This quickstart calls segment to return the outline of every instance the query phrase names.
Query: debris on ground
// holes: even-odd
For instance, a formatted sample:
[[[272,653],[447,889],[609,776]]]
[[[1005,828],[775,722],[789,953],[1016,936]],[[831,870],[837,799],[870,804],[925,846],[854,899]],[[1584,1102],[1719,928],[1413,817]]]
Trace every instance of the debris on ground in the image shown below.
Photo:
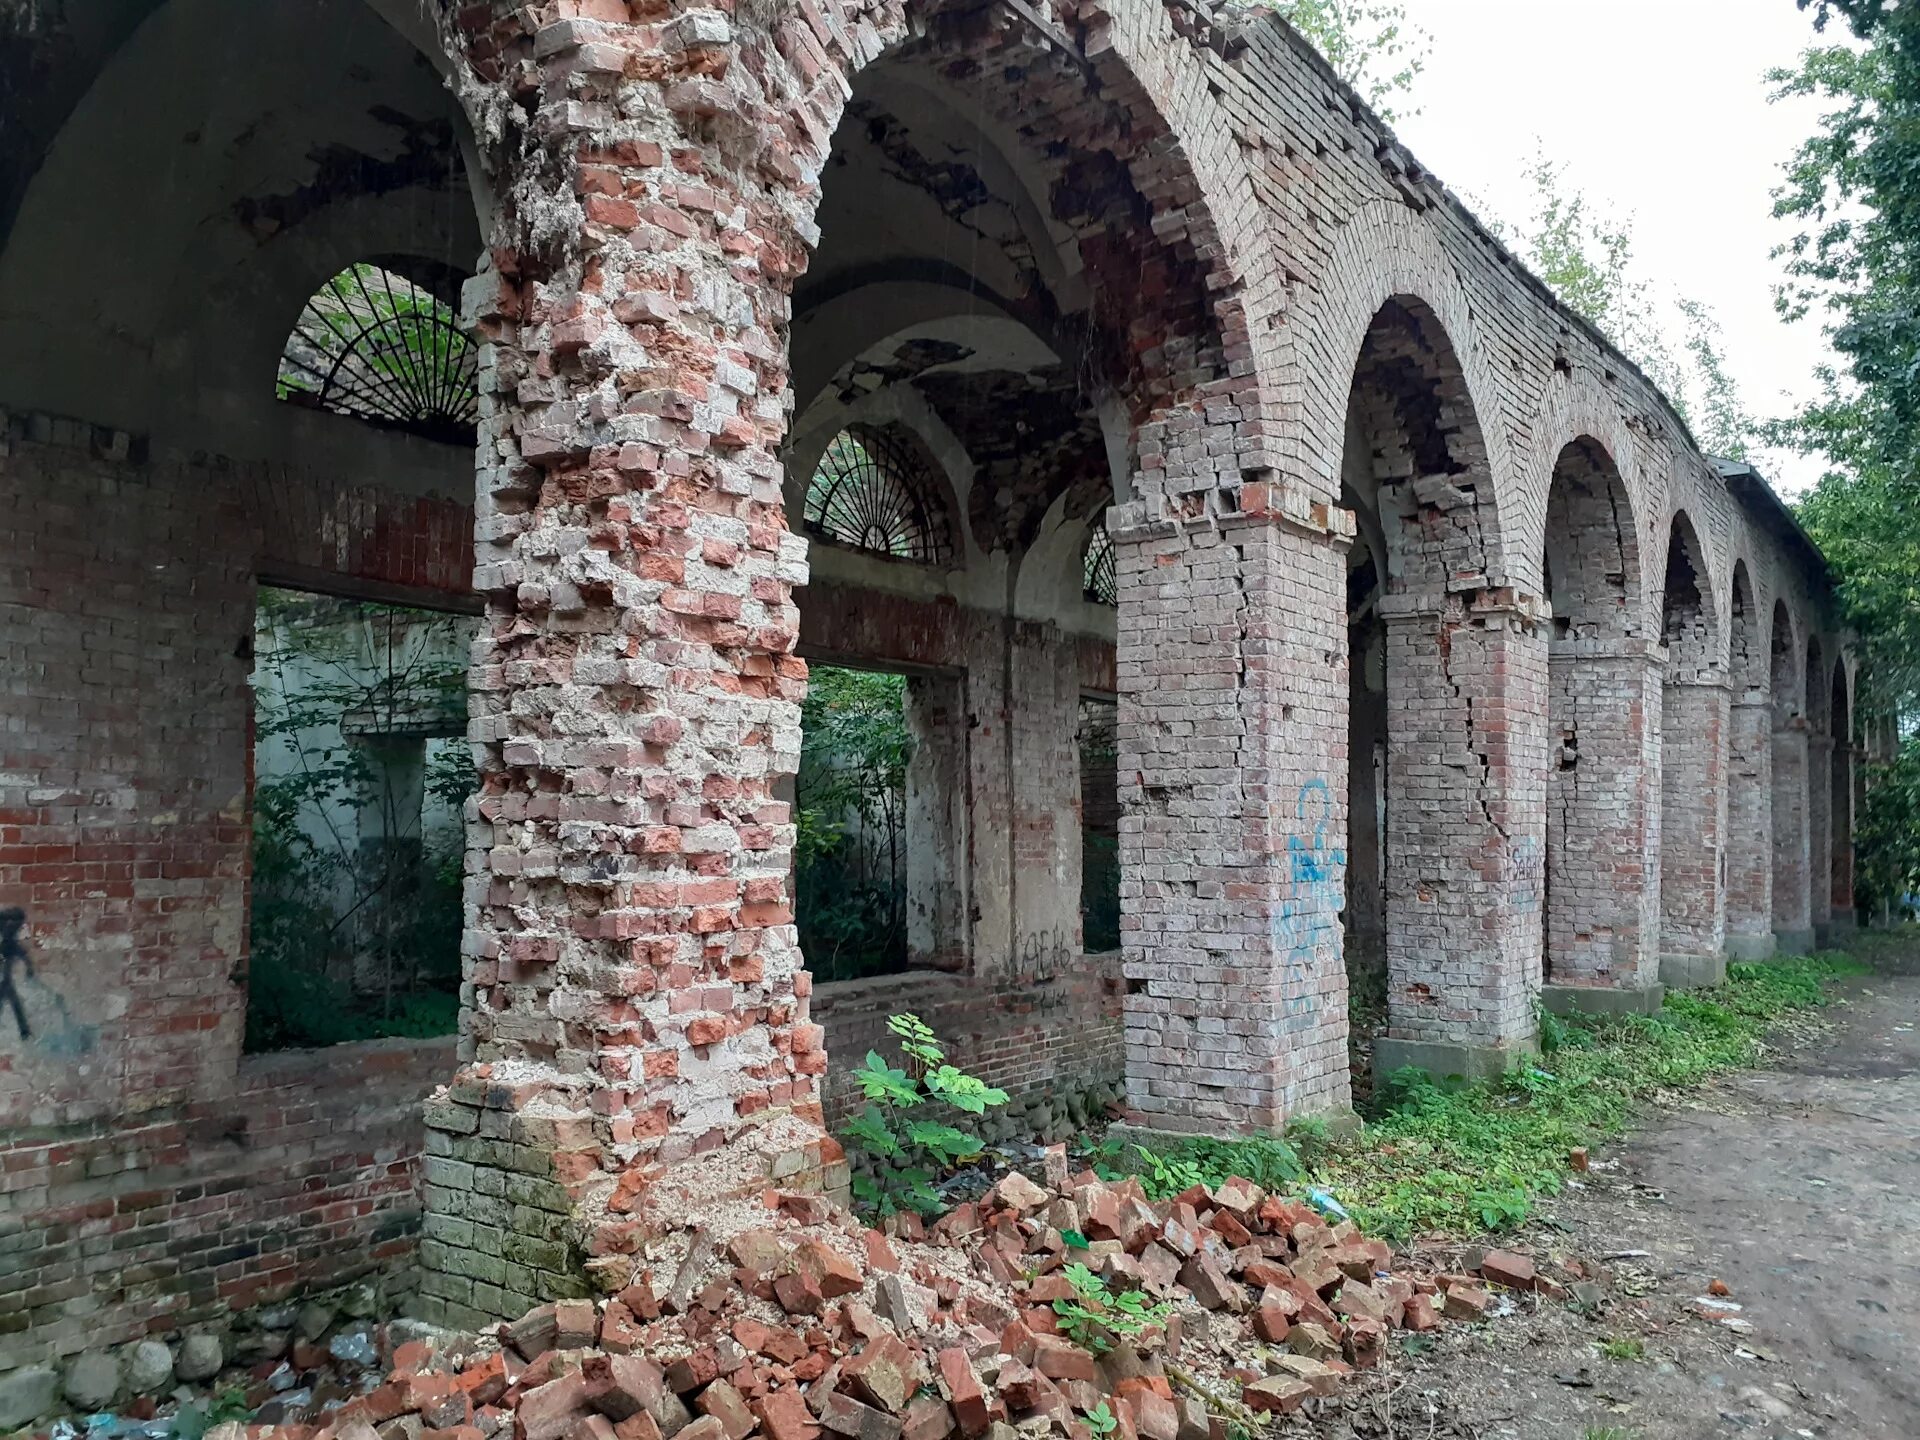
[[[1521,1253],[1487,1251],[1458,1273],[1395,1270],[1388,1246],[1314,1206],[1237,1179],[1154,1203],[1138,1181],[1067,1175],[1057,1146],[1044,1185],[1017,1171],[928,1225],[905,1213],[875,1231],[820,1197],[769,1192],[758,1202],[719,1207],[647,1249],[621,1289],[597,1299],[558,1300],[478,1338],[422,1333],[386,1349],[396,1325],[366,1332],[385,1362],[352,1387],[277,1360],[255,1377],[256,1424],[217,1426],[206,1440],[273,1433],[305,1440],[973,1440],[1217,1440],[1335,1396],[1351,1374],[1380,1365],[1392,1331],[1423,1332],[1497,1313],[1496,1296],[1511,1288],[1551,1295],[1560,1288]]]

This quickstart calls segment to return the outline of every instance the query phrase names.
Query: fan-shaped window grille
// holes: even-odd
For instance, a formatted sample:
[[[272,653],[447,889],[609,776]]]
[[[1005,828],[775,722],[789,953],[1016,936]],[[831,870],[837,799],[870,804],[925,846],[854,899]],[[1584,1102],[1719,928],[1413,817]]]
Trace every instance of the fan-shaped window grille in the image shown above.
[[[945,513],[939,503],[930,464],[911,438],[894,429],[852,425],[834,438],[817,466],[807,488],[803,515],[811,533],[873,553],[945,564],[951,552]]]
[[[1103,524],[1092,532],[1083,557],[1083,587],[1086,598],[1096,603],[1117,607],[1117,573],[1112,541]]]
[[[281,400],[328,410],[452,443],[472,444],[477,413],[475,347],[456,322],[452,309],[435,295],[402,276],[364,261],[335,275],[306,303],[282,353],[276,392]]]

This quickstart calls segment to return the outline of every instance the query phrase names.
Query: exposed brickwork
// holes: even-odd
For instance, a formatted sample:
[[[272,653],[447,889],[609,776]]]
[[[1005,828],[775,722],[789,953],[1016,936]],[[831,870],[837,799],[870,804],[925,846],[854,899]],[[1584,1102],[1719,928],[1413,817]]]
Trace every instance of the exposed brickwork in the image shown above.
[[[1772,708],[1768,693],[1766,634],[1756,607],[1749,570],[1743,560],[1733,570],[1729,631],[1729,672],[1731,685],[1728,726],[1725,923],[1730,944],[1750,958],[1768,952],[1772,946]]]
[[[1782,599],[1774,605],[1769,643],[1772,708],[1772,899],[1774,932],[1785,948],[1796,953],[1811,943],[1809,779],[1808,733],[1799,645],[1788,607]]]
[[[1645,379],[1549,298],[1280,22],[1173,0],[994,6],[868,0],[662,11],[614,0],[481,1],[448,14],[458,91],[485,142],[498,226],[467,306],[483,348],[477,518],[460,505],[264,467],[145,459],[135,439],[81,426],[13,425],[0,493],[26,542],[0,585],[10,704],[0,739],[0,905],[25,904],[59,1023],[0,1057],[6,1115],[99,1141],[234,1099],[245,925],[245,635],[255,576],[483,593],[470,731],[485,759],[469,842],[466,1012],[457,1074],[428,1109],[426,1292],[437,1317],[473,1321],[619,1277],[654,1185],[834,1184],[828,1049],[858,1047],[908,997],[986,1073],[1021,1088],[1123,1063],[1134,1119],[1166,1129],[1248,1131],[1348,1101],[1342,905],[1363,895],[1389,970],[1390,1042],[1502,1052],[1529,1043],[1543,960],[1556,984],[1648,986],[1662,950],[1803,933],[1850,898],[1851,741],[1832,694],[1832,601],[1779,517],[1707,462]],[[1010,596],[1062,511],[1077,524],[1111,484],[1120,597],[1113,646],[1025,611],[815,585],[783,499],[793,292],[823,243],[816,222],[843,112],[872,66],[961,100],[1024,193],[994,196],[988,171],[945,167],[878,101],[852,100],[870,141],[947,219],[1044,211],[1041,224],[991,244],[1001,306],[1055,357],[1029,372],[822,364],[822,374],[913,390],[981,452],[962,525]],[[806,653],[926,667],[923,723],[967,788],[966,935],[924,951],[955,971],[814,996],[788,910],[792,816],[780,787],[796,765]],[[404,1126],[394,1146],[325,1150],[341,1201],[297,1216],[275,1260],[179,1258],[182,1294],[224,1305],[251,1285],[325,1277],[319,1249],[405,1228]],[[1075,717],[1081,689],[1117,692],[1123,949],[1117,975],[1082,961],[1070,888],[1079,863]],[[1349,784],[1372,733],[1349,729],[1348,549],[1365,527],[1373,550],[1385,785]],[[242,1233],[279,1213],[278,1179],[249,1165],[227,1171]],[[54,1292],[22,1303],[64,1345],[88,1300]],[[99,1301],[115,1326],[163,1319],[129,1284]],[[138,1144],[128,1186],[176,1160]],[[1355,806],[1385,817],[1350,839]],[[1380,885],[1348,883],[1363,854]]]
[[[7,1125],[1,1207],[10,1235],[0,1288],[0,1366],[169,1328],[392,1262],[410,1253],[418,1210],[419,1101],[452,1062],[451,1043],[387,1044],[241,1060],[248,849],[249,659],[256,573],[271,571],[419,595],[463,589],[472,513],[458,503],[391,497],[278,467],[148,458],[138,438],[38,416],[14,416],[0,463],[0,502],[12,519],[15,551],[0,584],[9,722],[0,728],[0,906],[25,909],[35,978],[15,976],[32,1034],[0,1015],[0,1103]]]
[[[230,1313],[393,1267],[413,1254],[420,1218],[421,1101],[453,1064],[452,1040],[373,1042],[245,1059],[229,1082],[205,1097],[127,1117],[20,1133],[0,1149],[0,1215],[7,1231],[0,1283],[0,1368],[219,1320]]]
[[[1667,545],[1662,640],[1667,650],[1661,724],[1661,811],[1659,844],[1661,923],[1660,954],[1710,960],[1723,954],[1726,935],[1726,889],[1723,852],[1728,800],[1726,781],[1730,716],[1726,671],[1716,630],[1719,622],[1703,551],[1691,521],[1682,513],[1673,520]]]

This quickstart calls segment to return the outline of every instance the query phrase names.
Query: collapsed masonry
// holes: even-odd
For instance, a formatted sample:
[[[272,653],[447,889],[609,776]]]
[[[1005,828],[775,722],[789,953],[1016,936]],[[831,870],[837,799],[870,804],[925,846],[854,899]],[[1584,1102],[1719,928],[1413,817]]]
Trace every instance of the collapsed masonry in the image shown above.
[[[254,6],[235,0],[142,0],[86,33],[32,13],[9,58],[25,139],[0,167],[0,405],[7,412],[0,490],[17,538],[0,584],[9,709],[0,736],[0,892],[36,965],[0,1018],[8,1228],[0,1365],[208,1323],[233,1310],[417,1254],[429,1313],[471,1324],[586,1290],[645,1239],[635,1210],[658,1182],[695,1166],[741,1192],[837,1184],[842,1162],[823,1122],[847,1099],[828,1055],[864,1051],[891,1009],[924,1014],[975,1070],[1028,1096],[1123,1081],[1128,1123],[1154,1131],[1244,1132],[1347,1106],[1349,981],[1386,988],[1378,1063],[1485,1074],[1533,1047],[1535,1003],[1628,1009],[1852,921],[1851,824],[1868,736],[1821,560],[1756,474],[1703,456],[1647,381],[1535,283],[1281,22],[1252,10],[1168,0],[828,0],[715,8],[622,0]],[[485,612],[469,680],[481,789],[469,813],[461,1038],[240,1057],[247,991],[249,619],[260,583]],[[809,659],[907,675],[912,972],[814,988],[795,940],[792,791]],[[314,341],[287,341],[307,297],[360,261],[462,311],[468,400],[410,383],[396,402],[374,301],[341,299],[365,393],[329,393]],[[1081,699],[1113,697],[1121,949],[1083,953]],[[118,180],[103,223],[97,181],[108,156]]]

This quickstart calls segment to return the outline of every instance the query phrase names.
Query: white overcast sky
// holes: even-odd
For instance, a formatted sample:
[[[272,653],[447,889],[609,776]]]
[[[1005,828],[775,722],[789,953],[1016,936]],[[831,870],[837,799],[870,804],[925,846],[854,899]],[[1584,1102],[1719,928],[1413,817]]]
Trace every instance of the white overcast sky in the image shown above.
[[[1813,368],[1828,353],[1815,320],[1789,326],[1775,316],[1771,292],[1780,270],[1768,252],[1789,233],[1769,212],[1781,165],[1818,120],[1819,106],[1805,101],[1769,104],[1768,68],[1789,65],[1815,38],[1810,19],[1789,0],[1404,0],[1410,18],[1432,35],[1431,57],[1395,130],[1418,158],[1450,187],[1515,225],[1527,223],[1533,194],[1523,172],[1538,143],[1567,169],[1565,178],[1603,209],[1632,218],[1637,269],[1661,288],[1700,300],[1715,311],[1725,330],[1730,367],[1753,414],[1775,416],[1814,391]],[[1818,477],[1817,467],[1796,457],[1755,457],[1781,489],[1795,492]]]

